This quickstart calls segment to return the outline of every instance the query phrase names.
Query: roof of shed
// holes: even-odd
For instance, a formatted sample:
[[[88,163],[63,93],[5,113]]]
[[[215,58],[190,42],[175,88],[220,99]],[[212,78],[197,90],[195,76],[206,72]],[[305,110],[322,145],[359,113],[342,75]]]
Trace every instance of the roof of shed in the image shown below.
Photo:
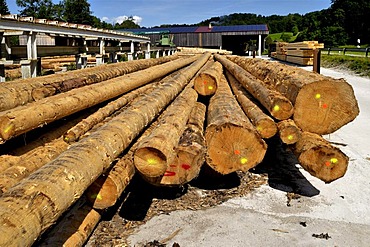
[[[151,28],[129,29],[124,29],[120,31],[131,32],[137,34],[151,34],[167,32],[170,33],[198,33],[211,32],[215,33],[220,32],[254,32],[258,31],[263,32],[269,32],[267,24],[258,24],[256,25],[246,25],[224,26],[213,26],[210,28],[207,26],[202,26],[198,27],[198,26],[175,27],[169,27]]]

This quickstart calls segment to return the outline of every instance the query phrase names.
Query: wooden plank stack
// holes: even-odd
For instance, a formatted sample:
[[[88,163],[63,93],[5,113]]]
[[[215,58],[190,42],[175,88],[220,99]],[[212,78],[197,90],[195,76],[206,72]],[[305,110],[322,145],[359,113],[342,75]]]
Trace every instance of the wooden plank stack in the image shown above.
[[[314,51],[316,49],[324,48],[324,44],[322,43],[318,43],[318,41],[304,41],[302,42],[289,43],[283,42],[277,42],[276,45],[276,49],[277,51],[275,56],[274,57],[279,60],[288,62],[300,65],[313,65],[313,61]]]
[[[274,137],[279,138],[294,151],[303,168],[327,184],[345,175],[349,158],[338,149],[323,139],[320,135],[331,133],[354,119],[360,112],[351,86],[343,80],[336,80],[298,68],[260,59],[250,59],[234,56],[214,55],[215,67],[206,67],[212,54],[206,53],[194,56],[175,57],[164,63],[157,61],[147,68],[137,69],[128,67],[141,65],[136,62],[129,62],[87,70],[68,72],[59,78],[37,78],[1,84],[0,111],[0,209],[0,246],[31,246],[38,239],[43,238],[48,243],[82,246],[101,216],[102,210],[116,205],[135,173],[139,174],[150,183],[159,186],[181,186],[197,176],[203,164],[223,175],[238,171],[246,171],[258,165],[264,158],[268,145],[265,140]],[[58,85],[67,78],[77,79],[83,76],[94,80],[94,84],[83,85],[54,95],[46,94],[44,98],[34,102],[30,96],[32,91],[46,85]],[[193,89],[195,80],[205,68],[212,68],[215,91],[213,95],[205,96]],[[18,95],[26,98],[21,102],[6,102]],[[46,231],[59,222],[54,231]],[[73,221],[81,216],[80,225]],[[74,229],[63,230],[67,225]],[[73,139],[69,134],[73,129]],[[125,75],[127,69],[131,72]],[[64,214],[70,209],[70,214]]]

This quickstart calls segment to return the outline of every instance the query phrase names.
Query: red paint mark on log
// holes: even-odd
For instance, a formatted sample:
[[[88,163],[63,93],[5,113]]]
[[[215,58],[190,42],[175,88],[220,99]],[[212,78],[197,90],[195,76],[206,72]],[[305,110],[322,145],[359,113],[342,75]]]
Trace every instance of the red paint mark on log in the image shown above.
[[[187,164],[183,164],[181,165],[183,169],[187,170],[191,168],[191,166]]]
[[[324,164],[329,167],[331,164],[332,163],[328,161]]]
[[[170,167],[175,168],[177,166],[173,164],[171,165],[170,166]]]
[[[324,109],[328,108],[328,105],[327,104],[323,104],[322,106]]]
[[[164,175],[165,176],[175,176],[176,174],[176,172],[170,171],[166,171]]]
[[[234,152],[236,155],[240,155],[241,154],[240,150],[234,150]]]
[[[205,86],[207,83],[207,81],[202,82],[204,83]]]

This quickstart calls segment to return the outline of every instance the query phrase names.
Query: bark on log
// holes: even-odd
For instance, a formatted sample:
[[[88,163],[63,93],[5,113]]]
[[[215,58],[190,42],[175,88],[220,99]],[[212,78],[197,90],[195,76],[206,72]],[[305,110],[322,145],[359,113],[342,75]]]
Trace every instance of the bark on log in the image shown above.
[[[280,138],[282,141],[284,143],[290,145],[288,144],[293,144],[297,142],[301,137],[301,131],[298,126],[297,126],[293,120],[289,119],[289,120],[280,121],[278,124],[279,134]]]
[[[157,114],[179,94],[185,86],[186,82],[176,82],[172,80],[163,84],[149,94],[141,96],[118,116],[100,128],[88,137],[74,144],[54,160],[44,166],[17,185],[10,189],[0,197],[0,214],[3,224],[0,224],[0,231],[3,235],[0,239],[0,246],[20,245],[29,246],[49,227],[81,196],[88,186],[92,184],[121,152],[126,149],[135,137],[155,118]],[[208,59],[211,55],[207,54],[197,58],[197,61],[183,70],[181,76],[190,70],[195,74]]]
[[[39,77],[37,79],[33,78],[25,79],[9,82],[2,83],[0,87],[0,112],[34,101],[32,94],[33,91],[46,86],[43,90],[46,95],[45,96],[58,92],[59,88],[65,88],[64,84],[67,81],[79,80],[79,78],[83,78],[85,85],[107,80],[117,76],[121,76],[131,71],[138,70],[146,66],[138,67],[138,64],[149,64],[145,67],[148,67],[158,64],[164,63],[178,58],[177,54],[157,59],[138,60],[120,63],[109,64],[87,69],[71,71],[64,73],[62,78],[59,74],[57,74]],[[53,90],[50,86],[54,85]],[[127,69],[131,67],[131,70]]]
[[[294,67],[274,62],[270,62],[260,59],[245,59],[234,57],[229,58],[236,62],[246,70],[263,81],[271,88],[273,88],[291,100],[294,105],[294,120],[298,127],[305,131],[316,133],[322,135],[332,133],[348,123],[354,120],[359,113],[359,107],[352,87],[343,79],[335,79]]]
[[[206,68],[197,75],[194,82],[194,88],[197,92],[199,94],[203,96],[208,96],[212,95],[216,92],[218,85],[220,79],[223,71],[222,65],[218,62],[212,62],[209,67]]]
[[[95,125],[99,123],[112,114],[127,104],[132,100],[139,95],[143,93],[154,85],[150,84],[139,88],[131,92],[124,95],[116,100],[111,102],[86,118],[70,129],[64,134],[64,140],[69,143],[75,142]]]
[[[267,109],[273,117],[279,120],[283,120],[287,119],[291,117],[293,113],[293,107],[290,101],[285,97],[276,91],[268,89],[263,82],[258,79],[236,64],[224,57],[219,55],[215,55],[216,60],[220,61],[225,68],[242,84],[245,89]]]
[[[0,173],[4,172],[4,171],[13,166],[19,163],[20,157],[11,155],[1,155],[0,158]],[[0,193],[1,195],[1,191]]]
[[[246,171],[260,163],[263,159],[267,149],[267,145],[261,138],[250,121],[246,116],[233,95],[227,83],[226,78],[222,75],[217,92],[211,99],[208,110],[208,115],[207,120],[208,122],[205,135],[207,146],[206,163],[212,168],[222,174],[228,174],[239,170]]]
[[[241,106],[244,112],[251,121],[262,138],[270,138],[274,136],[277,132],[277,127],[275,122],[272,118],[267,115],[253,102],[253,98],[243,87],[230,72],[226,71],[226,75],[229,82],[232,90],[237,99]]]
[[[198,176],[201,168],[205,161],[205,156],[206,146],[203,133],[206,110],[206,106],[204,104],[197,102],[191,113],[186,127],[180,139],[176,152],[176,156],[172,163],[168,166],[166,171],[159,184],[169,186],[177,185],[182,185],[189,182]]]
[[[12,166],[0,173],[0,195],[19,182],[23,179],[29,176],[30,174],[49,162],[54,159],[60,154],[67,149],[69,145],[63,141],[63,138],[60,138],[49,143],[44,146],[39,147],[19,157],[18,162]]]
[[[307,132],[303,132],[301,137],[298,141],[294,146],[294,150],[297,155],[302,167],[312,175],[320,179],[326,183],[329,183],[339,178],[343,177],[347,169],[349,158],[339,149],[331,145],[330,143],[320,136],[316,134]]]
[[[84,245],[96,226],[99,222],[101,218],[101,214],[88,205],[85,201],[80,199],[66,214],[61,221],[57,223],[45,237],[37,246],[43,247],[48,246],[79,247],[84,246]]]
[[[196,102],[198,94],[192,88],[188,87],[182,92],[160,117],[157,128],[154,129],[149,136],[140,141],[134,154],[134,163],[136,168],[140,173],[143,176],[149,181],[153,178],[157,178],[163,176],[167,168],[173,160],[175,156],[174,150],[176,149],[180,138],[183,132],[192,109]]]
[[[0,116],[0,143],[8,140],[13,137],[24,133],[28,131],[61,118],[118,96],[148,83],[173,71],[192,63],[197,57],[189,57],[191,58],[182,59],[167,63],[162,65],[158,65],[147,69],[109,80],[104,83],[95,84],[73,90],[43,99],[39,101],[4,112]],[[30,116],[29,112],[32,112],[32,116]]]

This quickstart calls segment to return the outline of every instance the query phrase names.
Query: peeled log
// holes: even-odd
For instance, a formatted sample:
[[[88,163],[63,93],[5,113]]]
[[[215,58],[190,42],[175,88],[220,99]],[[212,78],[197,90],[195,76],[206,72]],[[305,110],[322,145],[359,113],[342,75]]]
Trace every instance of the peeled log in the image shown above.
[[[228,174],[239,170],[246,171],[260,163],[263,159],[267,149],[266,143],[261,139],[260,135],[256,132],[254,127],[246,116],[233,95],[228,85],[225,77],[223,76],[220,81],[219,87],[216,93],[211,99],[208,110],[207,125],[205,136],[207,145],[206,162],[212,168],[222,174]]]
[[[218,62],[212,62],[210,66],[206,68],[197,75],[194,82],[194,88],[197,92],[199,94],[203,96],[208,96],[212,95],[216,92],[218,85],[220,79],[223,71],[222,65]]]
[[[318,178],[327,183],[329,183],[339,178],[343,177],[347,169],[349,158],[339,149],[331,145],[330,143],[320,136],[316,134],[307,132],[303,132],[301,137],[295,145],[294,147],[294,151],[297,155],[302,167],[312,175]]]
[[[11,167],[15,165],[19,162],[20,158],[19,156],[7,155],[1,155],[0,158],[0,173],[1,173]],[[1,191],[0,193],[1,195]]]
[[[66,211],[83,193],[110,165],[132,141],[159,113],[169,103],[184,89],[186,83],[177,83],[171,80],[164,83],[149,94],[141,96],[124,111],[89,136],[74,144],[54,160],[39,169],[10,189],[0,197],[0,219],[4,222],[0,226],[1,237],[0,246],[29,246]],[[190,70],[194,72],[193,76],[209,58],[209,53],[200,57],[196,57],[197,61],[182,71]],[[162,94],[166,97],[158,97]]]
[[[274,136],[277,132],[277,127],[275,122],[272,118],[267,115],[254,103],[252,98],[249,94],[235,78],[235,77],[226,70],[226,75],[232,89],[232,90],[245,113],[255,127],[257,131],[261,136],[263,138],[270,138]]]
[[[173,160],[175,156],[174,150],[176,149],[180,138],[184,130],[191,111],[196,102],[198,94],[193,89],[188,87],[179,95],[160,117],[158,125],[150,134],[150,135],[140,141],[134,154],[134,163],[136,168],[142,176],[149,179],[159,177],[165,175],[167,167]]]
[[[0,112],[34,101],[36,99],[40,99],[57,93],[64,92],[71,89],[70,84],[76,84],[72,81],[81,81],[83,85],[86,85],[110,79],[114,77],[121,76],[130,72],[173,60],[179,57],[176,55],[156,59],[138,60],[126,62],[102,65],[97,67],[71,71],[64,73],[62,77],[58,74],[49,75],[35,78],[31,78],[2,83],[0,84]],[[38,95],[37,90],[40,90]]]
[[[297,142],[301,137],[301,131],[296,125],[293,120],[289,119],[288,120],[284,120],[278,123],[279,135],[283,143],[288,144],[293,144]]]
[[[150,68],[112,79],[99,84],[95,84],[80,88],[74,89],[70,91],[53,96],[4,112],[0,116],[0,143],[33,129],[84,109],[113,98],[146,84],[171,72],[187,65],[197,59],[195,56],[189,58],[181,59],[161,65],[154,66]]]
[[[285,97],[276,91],[268,89],[262,82],[241,67],[224,57],[219,55],[215,55],[216,60],[220,61],[225,68],[235,77],[252,96],[260,102],[273,117],[279,120],[283,120],[287,119],[291,117],[293,113],[293,107],[290,101]]]
[[[59,138],[49,143],[44,146],[39,147],[23,155],[18,157],[19,158],[17,163],[0,173],[0,195],[19,182],[41,167],[57,157],[60,154],[67,149],[69,145],[64,142],[62,138]]]
[[[87,117],[67,131],[64,135],[64,140],[69,143],[75,142],[76,141],[94,126],[99,123],[112,114],[127,104],[136,97],[147,90],[154,85],[150,84],[145,86],[144,86],[122,96],[116,100],[114,100]]]
[[[99,222],[101,218],[101,214],[95,210],[84,201],[86,200],[80,200],[70,209],[60,222],[57,223],[52,229],[45,237],[41,243],[36,245],[40,247],[49,246],[77,247],[84,246],[88,238],[91,234]]]
[[[186,128],[183,133],[179,142],[179,144],[176,150],[176,156],[172,163],[168,166],[166,171],[159,184],[162,185],[182,185],[189,182],[198,176],[202,165],[205,161],[205,154],[206,146],[203,131],[206,111],[206,107],[204,104],[197,102],[190,115]]]
[[[294,67],[274,62],[270,62],[260,59],[245,59],[236,57],[230,58],[246,70],[263,81],[271,88],[273,88],[288,98],[294,105],[294,122],[304,131],[320,134],[319,135],[329,134],[337,130],[348,123],[354,120],[359,113],[359,107],[352,87],[343,79],[335,79]]]

